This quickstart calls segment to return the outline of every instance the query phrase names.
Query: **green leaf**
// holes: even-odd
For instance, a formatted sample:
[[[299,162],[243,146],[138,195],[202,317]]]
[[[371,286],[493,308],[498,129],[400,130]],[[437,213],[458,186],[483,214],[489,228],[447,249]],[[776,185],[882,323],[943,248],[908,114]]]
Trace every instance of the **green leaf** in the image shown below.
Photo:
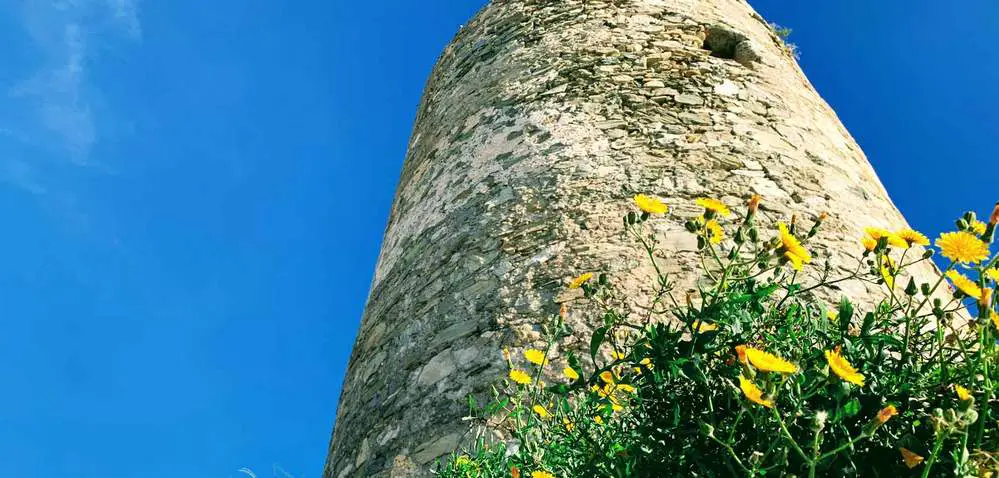
[[[590,345],[590,352],[591,358],[595,363],[597,353],[600,347],[604,341],[607,331],[607,327],[601,327],[595,330],[591,338]]]
[[[838,317],[840,332],[845,335],[848,331],[854,312],[854,308],[849,299],[844,296],[841,300],[838,306]]]
[[[767,297],[776,291],[780,286],[779,284],[773,284],[757,290],[754,296],[758,299],[761,299]]]
[[[860,411],[861,407],[860,402],[857,398],[855,398],[845,404],[842,409],[842,413],[844,417],[851,417],[857,415]]]
[[[861,337],[866,337],[870,335],[870,331],[874,324],[875,319],[875,315],[873,313],[869,312],[865,315],[861,330]]]

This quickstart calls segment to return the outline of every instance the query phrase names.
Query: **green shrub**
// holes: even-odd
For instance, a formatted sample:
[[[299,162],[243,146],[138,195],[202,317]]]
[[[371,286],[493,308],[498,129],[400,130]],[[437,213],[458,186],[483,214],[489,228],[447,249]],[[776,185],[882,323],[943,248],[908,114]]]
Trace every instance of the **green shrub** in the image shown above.
[[[592,335],[588,352],[581,357],[555,346],[570,334],[562,314],[544,322],[548,346],[513,358],[506,352],[510,373],[494,390],[492,400],[481,408],[469,397],[470,419],[509,438],[505,441],[480,439],[471,449],[457,451],[435,471],[441,477],[535,477],[722,476],[991,476],[996,467],[999,444],[999,405],[996,398],[999,317],[990,296],[999,278],[999,256],[990,256],[999,207],[986,225],[970,213],[958,221],[958,231],[940,236],[935,246],[950,263],[944,273],[958,289],[950,291],[944,276],[932,283],[916,283],[905,270],[930,259],[933,251],[917,252],[930,241],[918,232],[869,228],[859,246],[856,272],[835,278],[828,265],[813,261],[807,242],[819,232],[824,215],[806,227],[795,220],[777,225],[775,235],[755,218],[760,197],[754,197],[742,219],[735,220],[722,202],[700,199],[705,214],[684,224],[696,236],[703,263],[698,289],[677,297],[672,278],[662,272],[650,223],[667,211],[658,199],[640,195],[634,199],[639,209],[623,218],[626,231],[640,243],[656,272],[656,290],[644,309],[626,314],[622,298],[605,274],[584,273],[569,285],[582,290],[577,307],[593,308],[602,321]],[[884,298],[868,311],[844,298],[831,308],[813,291],[833,291],[846,280],[880,284]]]

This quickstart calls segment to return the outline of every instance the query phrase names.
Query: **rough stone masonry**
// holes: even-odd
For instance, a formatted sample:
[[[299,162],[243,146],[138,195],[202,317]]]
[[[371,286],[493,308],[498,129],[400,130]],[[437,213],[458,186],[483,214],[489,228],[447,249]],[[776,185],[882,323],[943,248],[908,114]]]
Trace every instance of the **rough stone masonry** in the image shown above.
[[[432,461],[467,439],[468,423],[461,421],[468,393],[483,395],[507,371],[500,349],[539,345],[539,321],[556,312],[567,279],[584,271],[603,271],[632,296],[647,297],[653,285],[636,244],[622,233],[621,220],[636,192],[657,195],[672,205],[671,217],[655,222],[672,273],[683,283],[695,267],[695,239],[682,229],[683,218],[700,214],[692,199],[703,196],[721,199],[738,210],[753,193],[764,197],[763,220],[788,220],[793,213],[806,224],[823,211],[831,214],[817,239],[809,243],[818,264],[828,260],[836,272],[852,271],[864,226],[900,227],[906,225],[859,147],[802,73],[789,50],[763,19],[744,0],[494,0],[462,29],[440,57],[423,96],[367,304],[345,380],[324,476],[425,476]],[[876,292],[857,282],[837,291],[864,303]],[[571,319],[577,337],[588,337],[595,321],[581,313]],[[928,266],[916,275],[932,274]]]

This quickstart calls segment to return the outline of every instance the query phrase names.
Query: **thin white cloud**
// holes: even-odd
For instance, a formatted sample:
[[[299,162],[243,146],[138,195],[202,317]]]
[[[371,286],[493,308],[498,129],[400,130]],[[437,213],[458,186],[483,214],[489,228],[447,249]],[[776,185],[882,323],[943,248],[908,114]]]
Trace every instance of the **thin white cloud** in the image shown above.
[[[0,131],[10,132],[0,136],[0,152],[9,157],[0,159],[9,163],[0,168],[0,174],[6,173],[6,182],[21,183],[24,188],[33,191],[43,190],[37,182],[23,183],[24,178],[36,177],[32,163],[42,159],[58,162],[68,160],[78,165],[87,164],[91,153],[100,138],[100,125],[94,112],[101,96],[101,85],[92,84],[88,76],[88,66],[100,55],[99,46],[111,44],[114,39],[137,41],[141,36],[136,0],[22,0],[15,14],[24,28],[26,48],[30,49],[38,67],[33,71],[25,71],[14,84],[0,86],[7,89],[5,96],[0,89],[0,102],[7,113],[0,124]],[[9,158],[15,154],[22,157]]]

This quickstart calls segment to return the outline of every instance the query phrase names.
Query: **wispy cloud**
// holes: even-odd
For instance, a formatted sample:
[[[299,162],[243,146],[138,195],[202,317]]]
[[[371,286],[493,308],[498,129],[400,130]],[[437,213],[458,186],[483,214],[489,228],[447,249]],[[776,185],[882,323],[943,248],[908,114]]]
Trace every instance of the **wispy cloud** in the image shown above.
[[[3,179],[33,192],[43,191],[37,180],[38,161],[63,162],[79,165],[87,164],[93,149],[99,140],[101,126],[95,114],[95,105],[101,101],[101,86],[89,81],[88,68],[99,56],[103,48],[117,40],[138,41],[141,37],[137,0],[22,0],[14,12],[17,22],[23,26],[26,47],[35,61],[32,69],[14,75],[18,80],[12,84],[0,86],[7,89],[0,98],[8,125],[0,122],[0,148]]]

